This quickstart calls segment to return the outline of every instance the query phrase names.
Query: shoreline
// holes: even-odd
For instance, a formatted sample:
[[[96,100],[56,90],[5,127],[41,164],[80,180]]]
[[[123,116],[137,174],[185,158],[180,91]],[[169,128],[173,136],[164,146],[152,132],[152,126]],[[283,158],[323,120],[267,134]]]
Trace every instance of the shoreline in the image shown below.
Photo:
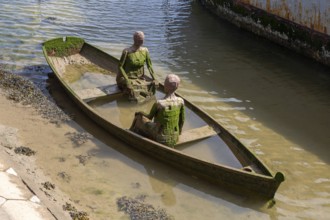
[[[51,135],[47,136],[41,135],[57,129],[64,129],[70,126],[64,122],[70,121],[67,116],[44,96],[40,96],[39,91],[34,91],[32,82],[21,77],[0,70],[0,123],[0,161],[4,166],[13,168],[27,188],[41,200],[41,205],[46,207],[53,216],[57,219],[73,219],[73,216],[77,216],[83,213],[87,216],[87,212],[81,212],[75,209],[75,213],[64,208],[68,204],[73,204],[77,206],[68,196],[52,183],[53,182],[43,169],[38,166],[36,162],[40,156],[37,152],[30,154],[27,152],[33,152],[34,147],[32,142],[25,137],[30,136],[36,140],[33,142],[39,142],[43,143],[47,141]],[[24,90],[22,94],[15,88],[16,84]],[[8,79],[3,78],[10,77],[11,85],[8,85]],[[54,186],[54,188],[46,187],[47,183]],[[77,218],[80,219],[90,219],[88,218]],[[24,149],[19,151],[16,149]],[[32,92],[33,95],[29,96]]]
[[[45,189],[41,183],[52,182],[36,164],[36,155],[28,156],[16,154],[14,150],[19,146],[23,146],[26,142],[25,138],[22,137],[21,131],[27,128],[23,125],[26,123],[45,126],[45,120],[38,116],[32,108],[26,107],[8,100],[4,95],[1,89],[0,96],[0,102],[1,114],[0,119],[1,123],[0,138],[1,147],[0,154],[0,160],[6,167],[10,167],[15,170],[19,177],[32,193],[36,195],[41,200],[41,204],[47,208],[56,219],[71,219],[69,213],[63,210],[62,206],[66,204],[66,202],[71,202],[68,196],[57,187],[55,189],[49,190]],[[29,147],[33,149],[33,145]],[[31,132],[36,132],[32,130]]]
[[[90,219],[88,213],[82,210],[79,204],[71,199],[69,195],[65,193],[52,182],[56,182],[37,162],[38,158],[44,156],[33,149],[40,149],[39,144],[51,150],[57,147],[57,141],[62,136],[53,136],[57,133],[62,133],[77,127],[72,119],[43,93],[33,82],[26,78],[0,69],[0,160],[6,167],[10,167],[14,169],[18,176],[31,192],[39,198],[41,202],[56,219],[67,220],[65,219],[86,220]],[[80,141],[74,139],[71,141]]]
[[[73,120],[71,115],[69,116],[52,101],[36,86],[29,80],[21,76],[0,70],[0,164],[5,162],[6,167],[12,167],[17,173],[29,190],[39,198],[41,202],[56,219],[64,220],[68,219],[83,220],[95,219],[97,214],[102,208],[93,206],[94,201],[88,199],[81,204],[79,200],[75,200],[68,191],[72,181],[81,181],[78,179],[73,179],[68,172],[71,166],[83,168],[92,155],[85,156],[84,147],[92,142],[100,142]],[[156,219],[174,219],[174,217],[166,212],[166,210],[157,208],[144,200],[145,196],[138,196],[134,198],[124,193],[119,193],[116,197],[115,201],[108,207],[104,207],[107,211],[112,213],[116,212],[118,216],[133,219],[138,216],[142,219],[145,217],[151,216]],[[64,153],[63,147],[71,149],[76,149],[75,154],[74,161],[66,161],[65,155],[69,152]],[[54,169],[46,163],[54,164],[49,160],[55,160],[60,163],[58,169]],[[96,189],[96,193],[103,191]],[[71,152],[68,157],[72,157]]]

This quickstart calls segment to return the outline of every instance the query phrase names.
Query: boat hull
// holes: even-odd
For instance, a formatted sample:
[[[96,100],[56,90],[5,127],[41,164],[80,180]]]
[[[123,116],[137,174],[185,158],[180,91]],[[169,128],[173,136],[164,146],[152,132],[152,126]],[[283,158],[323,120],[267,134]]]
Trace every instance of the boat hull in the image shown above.
[[[249,172],[220,164],[209,162],[196,157],[192,156],[174,148],[170,148],[166,146],[139,135],[127,129],[118,126],[112,123],[96,111],[73,90],[63,78],[63,66],[56,64],[59,59],[53,57],[48,54],[46,46],[47,42],[43,44],[44,54],[48,63],[54,72],[57,79],[70,97],[87,116],[114,136],[119,138],[130,146],[152,157],[178,168],[195,177],[200,178],[224,187],[227,189],[240,193],[256,195],[267,198],[273,198],[279,186],[284,179],[284,175],[279,172],[273,175],[271,171],[248,149],[236,138],[211,117],[206,113],[192,103],[185,99],[185,105],[199,116],[211,127],[216,130],[221,139],[225,142],[238,159],[243,166],[250,166],[258,171],[256,172]],[[102,68],[116,73],[118,66],[118,60],[110,55],[85,42],[81,48],[79,54],[86,59]],[[163,89],[162,84],[159,89]]]

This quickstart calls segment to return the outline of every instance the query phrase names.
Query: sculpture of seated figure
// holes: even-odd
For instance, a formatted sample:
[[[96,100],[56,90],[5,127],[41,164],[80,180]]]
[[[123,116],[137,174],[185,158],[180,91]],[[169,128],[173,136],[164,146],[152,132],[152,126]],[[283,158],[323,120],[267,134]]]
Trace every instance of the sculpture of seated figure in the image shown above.
[[[135,132],[158,142],[168,146],[173,147],[177,142],[181,133],[185,118],[185,113],[184,102],[182,98],[176,96],[175,92],[179,85],[180,79],[177,75],[173,74],[169,74],[166,78],[164,84],[164,90],[166,94],[164,98],[156,101],[151,110],[149,114],[142,112],[136,112],[132,125],[130,129]]]
[[[118,87],[128,96],[129,100],[134,101],[141,102],[150,98],[154,96],[158,82],[156,81],[154,72],[152,66],[148,49],[146,47],[142,47],[144,40],[144,32],[138,31],[133,34],[134,43],[131,47],[124,49],[121,56],[119,64],[119,70],[116,79]],[[146,64],[148,69],[152,79],[146,77],[144,71],[144,65]]]

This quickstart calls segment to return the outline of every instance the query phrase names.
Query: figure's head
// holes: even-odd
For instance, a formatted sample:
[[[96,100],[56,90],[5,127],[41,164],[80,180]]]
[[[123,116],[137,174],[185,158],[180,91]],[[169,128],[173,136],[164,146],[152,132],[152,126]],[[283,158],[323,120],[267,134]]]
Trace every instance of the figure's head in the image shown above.
[[[176,91],[179,86],[180,82],[180,78],[177,75],[173,74],[168,74],[166,78],[164,84],[164,89],[166,93],[172,93]]]
[[[142,46],[144,41],[144,37],[145,37],[143,32],[141,31],[136,31],[133,36],[134,41],[134,45],[137,46]]]

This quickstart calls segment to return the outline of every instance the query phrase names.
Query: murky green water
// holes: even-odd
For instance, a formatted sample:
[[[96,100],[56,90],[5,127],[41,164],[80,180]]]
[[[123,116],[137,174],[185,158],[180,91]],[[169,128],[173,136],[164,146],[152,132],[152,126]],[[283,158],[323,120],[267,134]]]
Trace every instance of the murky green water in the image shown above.
[[[105,0],[101,1],[30,1],[0,1],[0,64],[27,76],[38,83],[45,83],[49,70],[41,50],[41,43],[49,38],[66,35],[82,36],[89,42],[119,58],[122,49],[131,44],[133,30],[143,30],[146,35],[145,44],[149,49],[158,77],[163,78],[168,72],[174,72],[182,78],[181,92],[189,100],[200,106],[232,132],[254,152],[273,170],[285,173],[286,179],[276,194],[276,205],[268,209],[254,201],[235,195],[229,194],[221,189],[186,176],[172,168],[145,157],[127,146],[94,127],[81,116],[80,122],[84,128],[91,128],[90,132],[101,141],[95,141],[82,148],[69,148],[54,150],[53,159],[59,154],[67,155],[68,162],[64,164],[55,159],[41,162],[55,177],[57,172],[65,170],[75,177],[69,184],[63,184],[63,189],[82,204],[91,213],[94,219],[110,219],[125,218],[117,210],[115,200],[121,195],[135,196],[141,194],[148,194],[148,202],[163,208],[179,219],[326,219],[330,212],[330,155],[329,151],[330,139],[329,131],[330,125],[330,73],[329,69],[239,29],[210,15],[195,1],[164,0],[130,1]],[[77,165],[72,154],[92,153],[92,159],[84,166]],[[212,155],[212,151],[208,151],[204,155]]]
[[[89,106],[93,108],[96,112],[116,126],[126,129],[130,128],[134,119],[134,113],[140,111],[148,113],[157,99],[161,99],[166,95],[158,90],[153,98],[147,102],[137,104],[133,102],[128,102],[127,97],[123,97],[109,99],[105,98],[88,102]],[[72,89],[78,91],[86,89],[95,88],[101,86],[114,85],[116,84],[115,75],[111,74],[95,65],[87,64],[89,65],[70,65],[66,66],[64,77]],[[237,168],[242,168],[242,166],[224,142],[219,136],[217,136],[204,140],[198,141],[198,144],[187,144],[177,148],[184,152],[204,159],[211,162],[218,163]],[[185,114],[186,119],[183,127],[183,131],[207,125],[205,121],[204,121],[190,109],[186,107]],[[65,77],[66,75],[71,76],[80,76],[78,77]],[[76,78],[73,80],[70,78]]]

